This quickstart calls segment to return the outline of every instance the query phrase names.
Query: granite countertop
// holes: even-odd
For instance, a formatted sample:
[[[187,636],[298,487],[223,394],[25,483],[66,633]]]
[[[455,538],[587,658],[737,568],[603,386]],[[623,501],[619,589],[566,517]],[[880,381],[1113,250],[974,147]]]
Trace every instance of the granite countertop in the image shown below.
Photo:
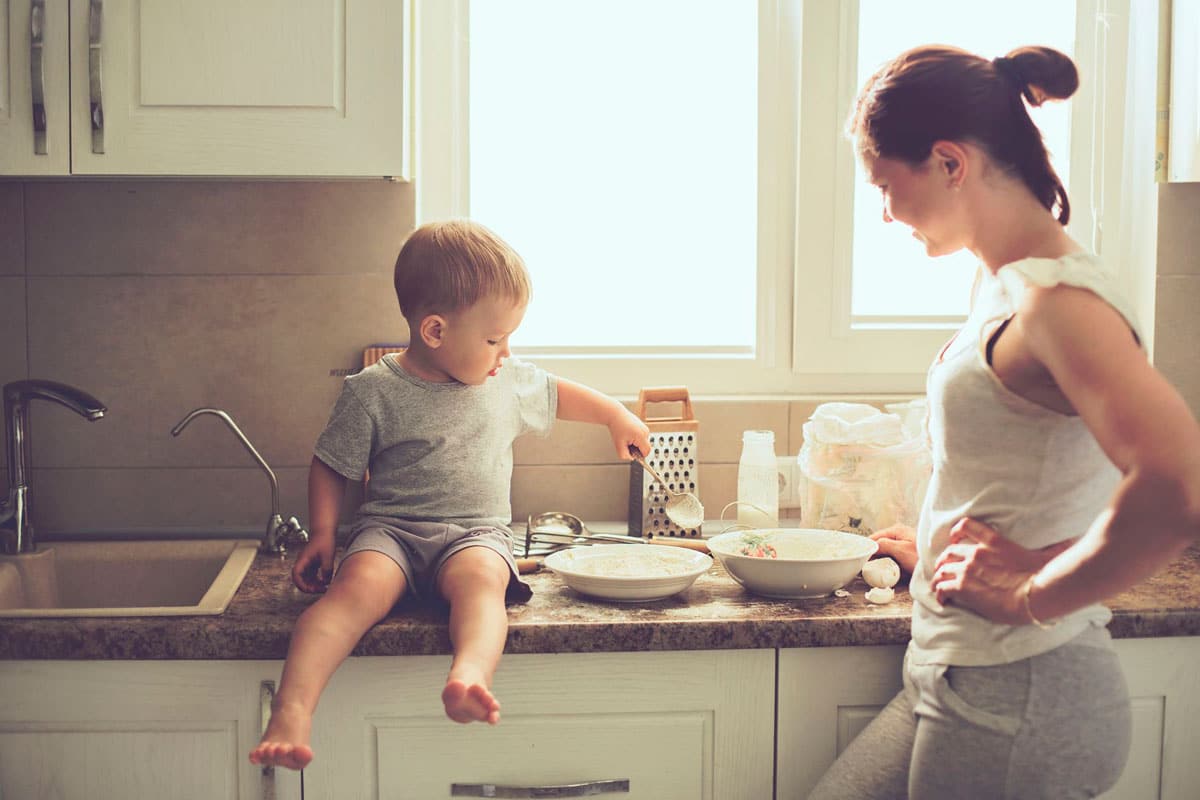
[[[902,584],[893,603],[875,606],[864,601],[866,586],[859,578],[847,588],[850,596],[796,601],[769,600],[748,594],[716,564],[685,592],[666,600],[641,604],[621,604],[587,599],[566,588],[559,577],[546,570],[526,576],[535,593],[529,604],[509,606],[507,653],[539,653],[770,648],[904,644],[909,638],[911,599]],[[220,616],[165,617],[0,619],[0,659],[284,659],[297,616],[317,598],[294,589],[290,579],[290,562],[260,553],[227,610]],[[1109,602],[1115,614],[1109,628],[1116,638],[1200,635],[1200,549],[1193,548],[1155,577]],[[365,635],[353,655],[438,655],[450,653],[446,610],[405,601]]]

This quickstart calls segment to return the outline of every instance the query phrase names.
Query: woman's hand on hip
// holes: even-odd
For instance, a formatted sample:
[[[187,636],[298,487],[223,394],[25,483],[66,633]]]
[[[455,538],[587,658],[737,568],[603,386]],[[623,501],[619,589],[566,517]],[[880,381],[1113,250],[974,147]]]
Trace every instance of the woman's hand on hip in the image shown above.
[[[936,600],[943,604],[952,603],[969,609],[992,621],[1014,625],[1023,625],[1031,622],[1024,596],[1026,582],[1050,560],[1075,543],[1074,539],[1039,549],[1028,549],[1011,541],[983,522],[970,518],[962,518],[950,531],[950,543],[937,559],[931,584]]]

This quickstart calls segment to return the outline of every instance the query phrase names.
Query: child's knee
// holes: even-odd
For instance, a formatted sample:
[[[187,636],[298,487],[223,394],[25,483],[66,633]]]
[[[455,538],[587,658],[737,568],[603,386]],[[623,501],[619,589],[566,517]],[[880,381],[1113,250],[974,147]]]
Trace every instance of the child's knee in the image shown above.
[[[503,594],[507,587],[511,576],[511,570],[505,558],[488,546],[472,546],[460,550],[449,557],[439,572],[438,583],[443,594],[448,598],[462,591],[468,591],[491,594],[496,593]]]

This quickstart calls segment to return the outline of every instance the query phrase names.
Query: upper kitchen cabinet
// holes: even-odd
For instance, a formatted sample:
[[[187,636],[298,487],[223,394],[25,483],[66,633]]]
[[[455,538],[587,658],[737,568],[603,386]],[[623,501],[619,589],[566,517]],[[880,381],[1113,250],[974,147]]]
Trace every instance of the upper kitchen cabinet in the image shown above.
[[[408,177],[409,163],[409,2],[395,0],[207,0],[0,0],[5,25],[0,80],[0,175]]]
[[[1170,60],[1170,96],[1167,171],[1168,180],[1174,182],[1200,182],[1200,0],[1172,0],[1171,9]]]

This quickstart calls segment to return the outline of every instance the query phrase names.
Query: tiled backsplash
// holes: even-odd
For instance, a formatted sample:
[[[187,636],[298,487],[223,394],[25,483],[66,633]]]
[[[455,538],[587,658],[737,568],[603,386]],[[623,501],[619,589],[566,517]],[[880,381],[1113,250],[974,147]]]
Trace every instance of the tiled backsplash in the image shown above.
[[[342,374],[358,366],[363,345],[405,337],[390,281],[394,256],[414,221],[412,185],[385,181],[0,181],[0,383],[31,376],[72,383],[96,395],[111,409],[107,418],[91,424],[52,404],[38,403],[31,410],[36,517],[43,531],[133,527],[255,527],[264,524],[269,505],[267,481],[231,433],[212,417],[197,418],[177,439],[169,431],[192,407],[215,406],[229,411],[278,474],[284,513],[306,518],[306,478],[312,445],[340,388]],[[516,444],[513,517],[554,509],[571,511],[589,520],[625,518],[629,468],[616,460],[604,429],[561,421],[547,439],[525,437]],[[1157,361],[1200,409],[1200,365],[1195,357],[1200,321],[1190,310],[1200,301],[1200,234],[1186,233],[1200,214],[1200,184],[1162,187]],[[757,427],[775,431],[778,455],[794,455],[801,444],[801,425],[822,398],[700,399],[693,402],[701,433],[700,496],[711,514],[735,497],[741,431]]]

